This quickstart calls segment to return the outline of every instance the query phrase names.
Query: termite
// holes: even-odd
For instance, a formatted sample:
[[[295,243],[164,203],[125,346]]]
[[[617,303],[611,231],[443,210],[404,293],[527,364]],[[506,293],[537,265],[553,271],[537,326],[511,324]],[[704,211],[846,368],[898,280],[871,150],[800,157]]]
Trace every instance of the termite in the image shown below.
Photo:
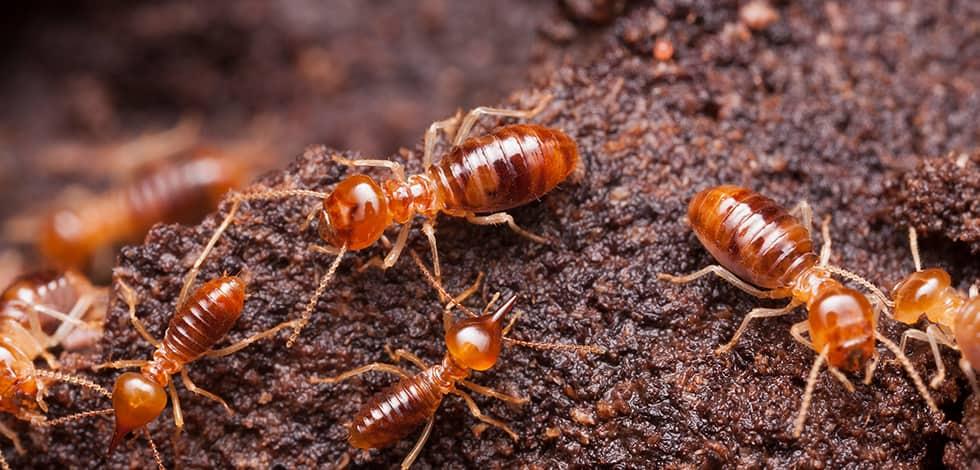
[[[243,183],[247,169],[240,161],[212,150],[202,148],[177,161],[163,161],[145,170],[143,174],[123,186],[101,195],[79,201],[71,206],[54,210],[42,221],[38,238],[38,248],[42,255],[55,265],[63,268],[84,269],[101,256],[105,256],[117,244],[138,241],[156,223],[190,223],[196,221],[215,207],[227,191]]]
[[[60,345],[67,350],[79,350],[91,345],[101,336],[101,324],[104,319],[107,301],[105,289],[94,285],[82,275],[71,270],[62,272],[50,270],[45,270],[22,275],[14,279],[0,295],[0,320],[13,320],[29,331],[42,348],[40,355],[53,367],[57,366],[54,359],[46,350]]]
[[[234,353],[256,341],[272,336],[286,327],[294,326],[294,322],[286,322],[221,349],[211,349],[226,336],[241,315],[246,297],[246,283],[240,276],[224,276],[204,283],[186,299],[180,297],[162,341],[153,337],[136,315],[138,300],[134,291],[125,282],[119,281],[119,293],[128,306],[130,320],[137,332],[155,348],[151,360],[120,360],[98,365],[94,369],[140,367],[140,372],[125,372],[116,379],[111,395],[115,421],[115,429],[109,447],[110,454],[130,431],[142,428],[161,415],[167,403],[168,390],[171,399],[177,436],[184,425],[178,396],[171,377],[179,373],[186,389],[221,404],[229,414],[233,414],[231,407],[220,397],[195,385],[187,375],[187,365],[203,357],[221,357]]]
[[[76,329],[81,320],[103,293],[79,276],[71,273],[57,274],[47,272],[18,277],[0,296],[0,411],[39,426],[48,426],[82,417],[105,413],[109,410],[94,411],[48,421],[44,414],[48,410],[43,398],[48,385],[51,381],[60,381],[85,387],[105,396],[110,395],[104,388],[86,379],[56,371],[35,368],[34,361],[43,357],[53,370],[58,365],[48,349],[57,345]],[[24,450],[15,432],[0,422],[0,433],[10,439],[20,454]],[[9,469],[4,457],[0,454],[0,468]]]
[[[918,375],[899,347],[877,331],[878,310],[886,297],[877,288],[859,276],[829,264],[831,249],[828,218],[824,219],[822,234],[824,241],[819,258],[814,251],[810,235],[812,214],[805,200],[793,212],[801,212],[802,223],[776,202],[750,190],[733,186],[719,186],[703,190],[692,198],[688,210],[689,222],[701,243],[720,263],[683,276],[660,273],[657,278],[675,283],[686,283],[713,273],[747,293],[765,299],[791,298],[789,304],[781,308],[756,308],[747,314],[729,342],[715,350],[719,354],[730,351],[753,319],[777,317],[790,313],[799,306],[805,305],[808,315],[807,319],[793,325],[790,332],[794,339],[818,353],[809,375],[800,410],[794,425],[793,437],[801,436],[816,379],[822,364],[826,362],[830,371],[850,392],[854,388],[842,371],[853,372],[866,367],[865,383],[870,383],[877,360],[876,339],[892,351],[904,367],[932,411],[938,413],[938,409]],[[833,273],[855,281],[874,293],[877,308],[873,308],[866,296],[832,278]],[[807,332],[811,335],[809,341],[802,336]]]
[[[892,292],[895,320],[910,325],[916,324],[924,313],[931,324],[925,330],[909,329],[902,334],[901,347],[903,352],[908,338],[929,342],[934,356],[937,371],[930,384],[934,388],[939,386],[945,378],[945,367],[939,352],[938,342],[960,351],[959,366],[970,382],[975,395],[980,396],[980,392],[974,371],[974,365],[980,364],[980,301],[976,285],[972,286],[968,296],[951,286],[951,277],[945,270],[938,268],[922,269],[916,231],[910,226],[909,239],[915,270],[896,285]]]
[[[545,350],[560,350],[593,353],[600,353],[604,350],[598,346],[530,342],[506,337],[520,315],[515,314],[505,328],[502,322],[517,302],[517,296],[511,296],[492,313],[488,314],[498,296],[494,297],[479,316],[458,302],[477,290],[475,286],[455,298],[449,295],[426,269],[413,250],[412,255],[429,282],[446,298],[451,299],[443,313],[443,319],[447,352],[442,362],[430,366],[409,351],[400,349],[388,352],[393,361],[407,360],[422,370],[414,375],[399,366],[385,363],[371,363],[333,377],[309,379],[310,383],[334,384],[371,371],[385,372],[399,376],[399,381],[374,395],[360,409],[348,427],[348,442],[356,448],[371,449],[387,447],[404,438],[424,423],[425,427],[412,450],[402,462],[401,469],[408,469],[418,456],[431,432],[437,410],[446,395],[453,394],[463,399],[473,416],[482,422],[500,429],[516,442],[518,436],[506,423],[482,413],[474,399],[459,387],[518,406],[528,402],[528,398],[512,396],[467,380],[473,371],[485,371],[497,364],[504,342]],[[460,306],[471,318],[453,320],[452,306]]]
[[[334,155],[333,162],[350,167],[383,167],[392,171],[394,178],[379,182],[363,174],[350,175],[343,179],[328,193],[302,189],[280,190],[235,194],[228,199],[232,204],[226,217],[214,234],[192,270],[195,275],[197,268],[234,217],[242,201],[279,199],[302,196],[320,198],[323,204],[307,218],[307,224],[318,218],[318,234],[330,247],[314,247],[337,256],[319,283],[286,345],[292,346],[311,317],[316,305],[346,252],[364,249],[379,241],[390,245],[383,233],[392,224],[402,224],[396,241],[382,262],[374,258],[371,263],[386,269],[394,265],[406,244],[414,215],[425,217],[421,231],[428,237],[436,280],[441,278],[434,228],[435,218],[441,213],[481,225],[505,223],[518,234],[539,243],[547,243],[546,239],[522,229],[506,211],[540,198],[566,179],[579,166],[579,154],[574,140],[560,130],[531,124],[508,125],[482,136],[468,137],[478,118],[485,115],[528,119],[541,111],[548,102],[547,97],[534,109],[524,111],[479,107],[472,110],[460,121],[458,116],[433,123],[425,134],[423,158],[424,173],[408,176],[400,163],[386,160],[349,160]],[[433,156],[439,131],[448,132],[458,125],[450,150],[434,165]]]

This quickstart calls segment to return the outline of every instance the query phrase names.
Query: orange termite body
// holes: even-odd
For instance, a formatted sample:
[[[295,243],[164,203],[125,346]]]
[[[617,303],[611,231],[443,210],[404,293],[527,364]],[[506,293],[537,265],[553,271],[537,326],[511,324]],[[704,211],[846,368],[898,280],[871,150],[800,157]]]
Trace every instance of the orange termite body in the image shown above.
[[[865,296],[831,278],[831,273],[819,266],[819,259],[813,250],[808,230],[776,202],[750,190],[733,186],[719,186],[699,192],[689,204],[688,216],[692,227],[700,241],[725,268],[753,284],[775,291],[773,297],[790,297],[806,305],[813,346],[818,353],[828,346],[828,362],[834,367],[851,371],[859,369],[874,353],[876,325],[872,307]]]
[[[945,270],[937,268],[920,269],[917,236],[914,230],[910,228],[909,237],[917,270],[898,282],[892,292],[895,319],[909,325],[916,324],[924,314],[931,324],[925,331],[907,330],[903,335],[902,346],[909,337],[931,342],[938,371],[931,384],[937,387],[944,379],[945,369],[938,351],[937,342],[956,348],[961,351],[960,367],[968,378],[976,394],[980,394],[975,375],[976,368],[980,363],[980,298],[974,291],[970,297],[953,287],[951,277]]]
[[[226,335],[242,313],[246,294],[244,281],[234,276],[227,276],[209,281],[197,289],[177,311],[171,319],[163,340],[153,353],[151,360],[144,363],[139,373],[131,372],[124,373],[117,379],[112,396],[116,420],[115,432],[110,445],[111,452],[128,432],[146,425],[162,413],[167,401],[166,391],[171,375],[178,373],[189,363],[199,358]]]
[[[405,224],[416,214],[433,219],[441,212],[453,216],[465,217],[470,214],[502,211],[522,205],[541,197],[567,178],[578,164],[579,156],[574,141],[561,131],[541,126],[524,124],[501,127],[489,135],[469,138],[453,148],[436,164],[427,169],[425,173],[411,176],[405,180],[391,179],[379,183],[366,175],[353,175],[342,180],[324,200],[320,220],[320,232],[323,239],[338,248],[345,245],[351,250],[359,250],[374,244],[392,223]]]
[[[82,269],[101,251],[120,243],[138,241],[156,223],[189,223],[197,220],[215,207],[226,192],[242,183],[246,170],[242,164],[209,150],[198,150],[189,157],[175,162],[167,162],[148,169],[142,176],[120,188],[68,208],[58,210],[50,214],[42,224],[38,245],[43,256],[60,267]]]

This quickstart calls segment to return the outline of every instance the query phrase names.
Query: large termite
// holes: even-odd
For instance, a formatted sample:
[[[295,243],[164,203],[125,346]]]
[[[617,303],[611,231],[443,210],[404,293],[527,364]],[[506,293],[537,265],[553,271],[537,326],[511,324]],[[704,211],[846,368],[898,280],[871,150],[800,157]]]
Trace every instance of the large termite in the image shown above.
[[[811,237],[811,214],[808,204],[798,206],[803,219],[802,223],[773,200],[747,189],[733,186],[718,186],[701,191],[691,199],[688,209],[689,222],[701,243],[720,263],[683,276],[660,274],[658,278],[675,283],[687,283],[709,274],[714,274],[753,296],[768,299],[790,298],[789,304],[780,308],[757,308],[747,314],[729,342],[715,350],[718,354],[730,351],[753,319],[787,315],[800,306],[805,306],[808,319],[793,325],[790,331],[794,339],[812,349],[818,354],[810,373],[793,433],[796,438],[801,434],[817,377],[823,362],[850,392],[854,387],[841,371],[853,372],[866,368],[865,383],[870,383],[877,360],[876,339],[892,351],[907,371],[931,410],[938,413],[938,409],[918,375],[898,346],[877,331],[877,311],[864,295],[832,278],[836,274],[858,282],[873,292],[878,306],[885,301],[884,295],[870,283],[854,274],[829,264],[831,245],[829,234],[829,219],[825,219],[823,230],[824,243],[819,257],[813,252]],[[810,341],[802,335],[808,331]]]

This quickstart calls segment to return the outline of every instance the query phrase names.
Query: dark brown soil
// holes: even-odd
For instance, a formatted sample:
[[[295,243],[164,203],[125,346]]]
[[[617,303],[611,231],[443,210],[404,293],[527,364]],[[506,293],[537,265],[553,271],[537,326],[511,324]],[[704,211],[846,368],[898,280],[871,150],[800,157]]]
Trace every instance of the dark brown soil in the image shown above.
[[[922,244],[924,264],[945,267],[964,290],[980,275],[975,256],[977,204],[963,203],[961,191],[918,191],[918,178],[975,188],[980,168],[932,161],[939,177],[915,165],[921,159],[975,152],[980,134],[976,28],[980,13],[972,2],[852,2],[779,5],[780,20],[758,32],[740,25],[735,3],[666,1],[632,5],[604,31],[582,29],[559,17],[542,20],[545,36],[569,44],[541,62],[527,90],[500,104],[527,108],[541,91],[555,98],[537,122],[563,129],[577,140],[583,157],[584,177],[513,213],[520,225],[558,240],[553,246],[535,245],[501,227],[480,227],[443,217],[438,232],[445,280],[458,291],[480,271],[487,273],[487,292],[520,293],[523,316],[514,336],[541,341],[592,342],[610,350],[596,357],[509,348],[496,368],[477,375],[477,382],[531,398],[523,408],[478,398],[483,410],[510,423],[521,437],[516,443],[495,429],[479,430],[463,404],[453,397],[445,401],[417,468],[687,467],[916,468],[944,465],[963,469],[980,466],[980,405],[955,365],[955,352],[944,351],[949,378],[933,395],[945,416],[932,418],[904,372],[886,353],[873,382],[850,394],[826,373],[820,378],[804,436],[793,440],[790,430],[814,354],[791,339],[787,329],[804,314],[756,322],[733,353],[717,357],[710,351],[729,337],[746,311],[763,303],[714,278],[678,287],[656,281],[657,272],[688,272],[713,262],[683,221],[687,199],[699,189],[721,183],[745,184],[788,205],[807,198],[819,218],[831,215],[835,262],[888,287],[912,268],[904,228],[910,223],[929,231]],[[196,362],[190,370],[195,383],[226,398],[237,413],[229,418],[219,406],[178,387],[187,421],[179,464],[190,468],[327,466],[346,459],[355,467],[393,467],[411,450],[412,438],[384,451],[359,452],[346,445],[343,423],[391,378],[375,374],[337,386],[307,384],[307,379],[386,359],[384,345],[405,348],[432,362],[444,354],[438,300],[406,257],[388,272],[354,269],[381,249],[369,249],[348,257],[297,346],[286,350],[283,338],[258,344],[228,358]],[[246,311],[230,337],[236,340],[296,316],[331,258],[308,251],[316,236],[297,227],[316,201],[295,199],[284,203],[254,203],[223,240],[205,266],[204,279],[248,268],[253,275]],[[159,226],[141,246],[123,250],[115,275],[137,289],[143,301],[138,314],[161,336],[185,272],[218,222],[216,215],[197,227]],[[109,420],[94,420],[50,431],[30,433],[31,456],[14,458],[16,466],[147,467],[150,457],[143,440],[127,445],[108,461],[102,455],[111,430]],[[327,159],[331,150],[314,147],[282,172],[264,177],[255,187],[329,188],[343,173]],[[148,356],[150,349],[129,325],[123,304],[114,303],[100,355],[94,358],[70,357],[68,366],[83,368],[88,361]],[[174,465],[169,414],[152,426],[168,466]],[[915,367],[928,377],[934,370],[927,348],[917,343],[910,352]],[[652,51],[656,39],[670,39],[676,51],[671,62],[655,62]],[[897,340],[903,328],[883,318],[882,332]],[[419,158],[391,154],[417,172]],[[425,239],[416,230],[410,246],[424,251]],[[55,395],[56,406],[73,396]],[[96,376],[109,384],[114,374]]]

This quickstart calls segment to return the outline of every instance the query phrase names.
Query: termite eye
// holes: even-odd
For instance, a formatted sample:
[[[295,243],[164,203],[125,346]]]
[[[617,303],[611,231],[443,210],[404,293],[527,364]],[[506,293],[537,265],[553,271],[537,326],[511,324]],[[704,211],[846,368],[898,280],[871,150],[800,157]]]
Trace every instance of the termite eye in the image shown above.
[[[500,354],[502,339],[502,332],[499,322],[493,320],[491,316],[483,316],[485,317],[465,319],[454,324],[446,333],[446,341],[449,352],[454,360],[461,366],[480,371],[487,370],[495,364]]]
[[[143,427],[161,414],[167,404],[167,397],[164,388],[138,373],[128,372],[120,375],[115,384],[112,395],[112,399],[116,422],[115,431],[110,447],[110,451],[131,431]]]
[[[379,239],[392,221],[388,208],[388,201],[381,187],[372,179],[364,175],[353,175],[341,181],[323,202],[323,210],[320,217],[320,236],[337,248],[346,244],[349,250],[357,250],[370,246]]]

